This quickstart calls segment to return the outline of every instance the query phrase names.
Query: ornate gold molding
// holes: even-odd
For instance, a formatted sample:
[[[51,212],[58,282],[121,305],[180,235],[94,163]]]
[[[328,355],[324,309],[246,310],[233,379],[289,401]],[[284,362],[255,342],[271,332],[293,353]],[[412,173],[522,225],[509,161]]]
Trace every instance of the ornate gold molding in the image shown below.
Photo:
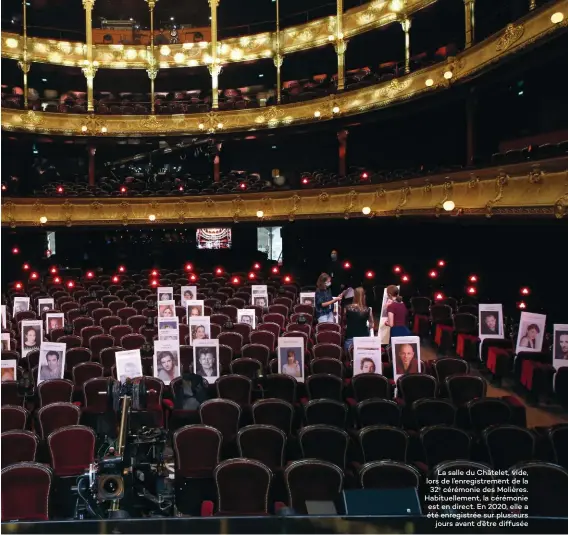
[[[94,119],[90,115],[34,112],[2,108],[1,124],[3,129],[57,135],[100,135],[126,137],[136,137],[162,135],[192,135],[241,131],[251,131],[331,120],[339,117],[359,114],[389,106],[394,103],[416,98],[426,93],[443,90],[474,75],[513,54],[559,30],[560,26],[551,23],[550,16],[563,7],[568,11],[568,0],[561,0],[544,9],[533,12],[524,20],[516,23],[524,28],[522,35],[502,51],[496,51],[497,43],[502,41],[507,33],[507,29],[468,49],[446,63],[437,64],[391,81],[318,99],[298,103],[261,108],[180,115],[133,116],[117,115],[102,115]],[[443,75],[450,67],[453,72],[452,80],[446,80]],[[433,84],[426,86],[426,80],[434,80]]]
[[[568,161],[568,157],[543,162],[542,166],[546,171],[546,179],[537,185],[531,184],[528,178],[531,172],[530,164],[518,164],[500,169],[494,168],[477,171],[476,186],[472,188],[469,171],[410,180],[403,183],[391,183],[378,187],[373,185],[328,189],[324,191],[319,189],[238,195],[221,195],[209,198],[197,197],[70,198],[66,199],[54,198],[4,198],[2,205],[2,225],[16,227],[41,226],[39,220],[43,215],[48,219],[47,226],[114,226],[170,224],[236,224],[247,221],[292,221],[300,219],[371,217],[429,216],[440,217],[473,216],[542,216],[562,218],[565,214],[568,203],[566,176]],[[440,208],[447,199],[455,202],[455,209],[449,213]],[[367,217],[362,214],[363,207],[371,207],[371,212]],[[157,216],[152,223],[149,219],[150,215]],[[263,212],[263,218],[257,217],[257,212]],[[427,189],[428,195],[420,194]]]
[[[336,21],[334,16],[317,19],[294,27],[282,29],[280,33],[280,54],[288,54],[299,51],[324,46],[331,43],[330,36],[334,36]],[[85,43],[36,38],[28,38],[28,60],[34,62],[49,63],[58,65],[82,67],[87,59]],[[257,34],[219,41],[219,50],[218,57],[221,64],[246,61],[272,57],[275,53],[273,45],[276,39],[276,31]],[[346,39],[391,23],[396,21],[396,14],[389,10],[389,0],[374,0],[346,11],[343,16],[343,34]],[[147,69],[150,46],[110,45],[93,45],[93,60],[99,68],[124,69]],[[210,42],[195,43],[172,44],[156,47],[156,56],[159,69],[201,66],[211,64]],[[13,59],[21,59],[23,55],[23,38],[18,34],[1,32],[2,57]],[[406,0],[406,11],[410,15],[434,3],[437,0]]]

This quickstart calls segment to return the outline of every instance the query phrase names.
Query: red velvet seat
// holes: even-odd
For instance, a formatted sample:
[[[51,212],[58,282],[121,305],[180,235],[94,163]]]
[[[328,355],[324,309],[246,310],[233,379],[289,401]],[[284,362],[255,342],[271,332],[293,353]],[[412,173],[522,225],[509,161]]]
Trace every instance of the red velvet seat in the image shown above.
[[[29,416],[29,412],[21,406],[15,405],[2,405],[0,421],[1,428],[1,432],[16,430],[24,430],[27,426]]]
[[[23,430],[13,430],[0,433],[0,437],[2,453],[1,460],[2,468],[14,464],[24,462],[30,462],[35,461],[39,441],[37,435],[31,431]]]
[[[326,461],[334,464],[343,470],[346,464],[347,451],[349,444],[349,436],[346,431],[333,426],[320,424],[307,426],[301,429],[298,433],[298,438],[303,458],[308,459],[317,459]]]
[[[356,405],[357,418],[358,426],[362,428],[372,425],[385,425],[398,427],[401,423],[402,411],[401,406],[392,400],[376,398],[370,398],[361,402]]]
[[[455,374],[446,378],[446,386],[451,402],[457,407],[464,407],[470,400],[483,398],[486,396],[487,386],[486,380],[479,376],[467,374]]]
[[[347,401],[350,405],[354,405],[359,402],[373,398],[378,398],[391,399],[391,388],[388,379],[382,375],[371,373],[363,373],[353,376],[351,382],[351,386],[353,390],[354,398],[348,398]]]
[[[317,329],[315,338],[317,344],[333,344],[340,347],[342,346],[342,336],[339,332],[330,330],[324,330],[320,329],[321,326],[326,324],[319,324]],[[329,324],[332,325],[337,325],[335,324]]]
[[[461,359],[449,357],[440,358],[432,362],[432,368],[439,385],[440,393],[441,397],[447,397],[448,395],[445,382],[446,378],[455,374],[469,374],[469,364],[465,361]]]
[[[412,374],[400,376],[397,382],[398,394],[404,403],[409,407],[416,400],[424,398],[432,398],[436,397],[437,388],[438,384],[435,378],[429,375],[423,373],[421,374]]]
[[[347,421],[348,410],[345,404],[335,400],[329,399],[316,399],[310,401],[304,405],[304,413],[307,426],[320,424],[331,425],[340,428],[345,428]]]
[[[484,431],[483,435],[484,441],[488,451],[491,464],[495,470],[508,469],[520,462],[526,462],[534,459],[536,442],[535,436],[531,430],[512,425],[501,425],[488,428]]]
[[[92,311],[91,314],[95,322],[95,325],[99,325],[102,326],[101,322],[104,318],[113,316],[112,315],[112,310],[108,308],[102,307]]]
[[[85,347],[76,347],[76,348],[67,349],[65,357],[65,371],[67,372],[73,369],[77,364],[88,362],[92,360],[92,354],[91,350]]]
[[[39,400],[39,406],[42,407],[52,403],[61,402],[71,402],[74,386],[71,381],[64,379],[49,379],[51,380],[44,381],[37,387],[37,391]]]
[[[175,432],[173,438],[173,447],[175,456],[176,468],[176,477],[189,478],[212,477],[213,471],[219,462],[223,437],[220,431],[212,426],[200,424],[183,426]]]
[[[262,424],[254,424],[241,428],[237,434],[237,442],[240,456],[245,458],[257,460],[273,470],[283,467],[285,460],[285,452],[287,439],[284,431],[274,426]]]
[[[238,403],[241,408],[247,407],[251,405],[252,383],[251,379],[242,375],[226,375],[218,378],[215,383],[218,397]]]
[[[297,380],[293,377],[286,374],[270,373],[265,379],[264,384],[267,397],[276,398],[286,401],[291,404],[296,403],[297,399],[296,395],[297,389]]]
[[[234,360],[230,363],[230,370],[231,374],[242,375],[252,380],[256,380],[261,374],[262,376],[263,367],[261,362],[255,359],[241,357]]]
[[[51,464],[55,475],[62,476],[74,476],[82,474],[94,462],[95,456],[95,433],[91,428],[80,425],[73,425],[61,428],[54,431],[48,436],[47,441],[51,459]]]
[[[109,317],[104,317],[100,319],[100,326],[103,327],[105,334],[111,334],[111,329],[115,327],[121,326],[121,319],[116,316],[107,316]],[[116,337],[115,338],[116,341]]]
[[[555,462],[566,469],[568,469],[568,424],[560,424],[550,429],[548,433],[548,437],[552,446]]]
[[[83,411],[91,413],[100,414],[106,413],[109,409],[109,398],[108,394],[109,386],[109,382],[111,384],[115,381],[109,377],[99,377],[86,380],[83,386],[83,394],[84,404]]]
[[[233,358],[239,358],[241,355],[241,350],[243,346],[243,337],[240,333],[234,332],[221,332],[217,337],[219,343],[231,347],[233,354]]]
[[[116,352],[124,350],[121,346],[113,346],[108,348],[104,348],[100,353],[100,359],[104,369],[104,376],[110,376],[112,366],[114,366],[116,361]]]
[[[312,349],[313,359],[326,358],[332,358],[336,359],[341,360],[343,356],[343,351],[340,345],[331,343],[319,343],[314,345]]]
[[[363,454],[363,459],[365,463],[373,461],[384,460],[392,460],[406,462],[409,441],[409,437],[407,432],[396,427],[381,425],[373,425],[362,428],[357,434],[357,438]]]
[[[492,426],[512,423],[512,411],[508,402],[498,398],[485,397],[478,399],[473,399],[467,403],[467,407],[469,414],[469,420],[472,428],[477,434]]]
[[[136,350],[141,348],[146,343],[146,339],[143,335],[136,333],[128,334],[121,337],[120,342],[120,346],[125,350]]]
[[[336,376],[340,378],[344,378],[344,368],[343,363],[339,359],[327,357],[323,357],[321,358],[315,359],[310,362],[310,370],[311,374],[328,374]]]
[[[117,310],[116,314],[121,320],[122,324],[127,324],[128,319],[132,317],[137,315],[138,313],[136,309],[132,307],[125,306]],[[112,303],[113,305],[118,302],[114,302],[116,303]],[[110,307],[112,311],[112,306],[110,306]]]
[[[24,402],[24,397],[20,396],[19,392],[18,381],[5,381],[0,384],[1,399],[2,405],[11,405],[22,406]]]
[[[268,347],[271,354],[275,352],[276,348],[276,342],[279,334],[275,334],[271,331],[260,329],[260,324],[257,328],[261,330],[251,331],[250,338],[251,344],[255,344],[262,345]]]
[[[429,467],[433,467],[442,462],[459,459],[464,460],[469,460],[471,453],[471,439],[468,433],[456,427],[441,425],[437,425],[423,428],[420,433],[420,439],[422,446],[426,463]]]
[[[243,347],[250,343],[250,335],[252,331],[252,325],[245,323],[234,323],[232,329],[235,332],[242,336],[243,343]]]
[[[243,358],[247,358],[254,359],[260,362],[263,367],[267,367],[270,356],[270,348],[264,345],[260,344],[251,344],[253,343],[244,345],[241,349],[241,354]]]
[[[252,407],[252,413],[254,424],[273,426],[283,431],[288,437],[291,433],[294,417],[294,407],[286,401],[276,398],[264,398],[255,402]]]
[[[434,399],[424,398],[415,401],[412,405],[412,409],[417,429],[435,425],[440,425],[453,426],[456,422],[456,408],[448,400],[432,398]]]
[[[69,426],[78,425],[81,413],[80,408],[71,403],[57,402],[42,407],[38,412],[37,416],[39,423],[40,437],[46,439],[54,430]]]
[[[313,307],[309,307],[310,312],[302,312],[296,308],[300,307],[305,307],[305,305],[296,305],[295,313],[290,316],[290,323],[294,324],[299,322],[301,315],[305,320],[305,325],[312,326],[313,324],[313,316],[314,312]]]
[[[305,382],[309,399],[316,399],[325,398],[339,401],[343,401],[343,383],[342,379],[334,375],[323,373],[310,375]]]
[[[263,315],[262,320],[262,324],[275,324],[279,326],[280,332],[284,331],[286,323],[286,316],[280,313],[268,313]]]
[[[414,488],[418,490],[421,483],[421,476],[417,469],[410,465],[401,462],[388,460],[365,463],[359,470],[359,479],[361,488],[366,489],[387,489]]]
[[[100,354],[103,349],[114,346],[114,338],[107,334],[98,334],[89,339],[89,347],[91,351],[93,361],[100,362]]]
[[[127,318],[126,323],[128,326],[132,327],[133,331],[134,332],[138,332],[140,328],[144,326],[146,324],[147,318],[144,316],[140,314],[134,314],[136,315],[132,315]]]
[[[90,339],[95,336],[104,334],[104,329],[99,326],[94,325],[82,328],[79,335],[80,335],[82,342],[82,346],[86,348],[90,347]]]
[[[90,317],[85,316],[81,316],[72,320],[73,330],[73,335],[79,336],[83,328],[91,326],[94,326],[94,320]]]
[[[222,327],[228,322],[230,321],[230,317],[224,314],[221,314],[216,312],[210,316],[210,323],[212,324],[216,324]]]
[[[66,344],[66,350],[69,351],[70,349],[82,347],[81,346],[82,341],[79,335],[64,335],[57,340],[58,343],[62,343]]]
[[[204,425],[208,425],[217,429],[222,433],[224,441],[229,442],[235,438],[238,429],[241,413],[241,409],[239,405],[233,401],[228,399],[211,399],[202,403],[199,410],[201,421]]]
[[[1,500],[2,513],[1,518],[2,522],[17,521],[23,522],[28,521],[47,521],[49,517],[49,498],[52,481],[52,472],[49,467],[35,462],[26,462],[3,468],[0,476],[2,485]]]

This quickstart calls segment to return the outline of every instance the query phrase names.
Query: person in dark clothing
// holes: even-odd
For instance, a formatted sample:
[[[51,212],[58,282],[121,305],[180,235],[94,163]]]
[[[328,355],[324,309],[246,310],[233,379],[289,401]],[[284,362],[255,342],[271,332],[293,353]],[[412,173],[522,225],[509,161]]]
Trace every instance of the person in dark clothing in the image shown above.
[[[370,309],[366,306],[365,291],[363,287],[357,287],[354,291],[353,303],[347,306],[345,310],[346,327],[344,349],[348,353],[353,344],[353,337],[368,337],[370,331],[373,327],[373,320]]]
[[[391,327],[390,333],[391,337],[410,336],[410,332],[408,328],[408,311],[399,294],[399,288],[395,285],[389,285],[387,288],[387,294],[388,300],[387,311],[388,319],[385,324]]]
[[[335,249],[331,251],[331,259],[328,265],[327,272],[331,278],[331,288],[332,294],[337,296],[344,288],[344,283],[343,278],[344,272],[343,267],[338,259],[338,253]]]
[[[322,273],[319,277],[316,286],[315,299],[316,303],[315,306],[317,323],[330,322],[334,322],[333,305],[337,302],[341,301],[342,297],[342,294],[334,298],[331,289],[331,277],[326,273]]]

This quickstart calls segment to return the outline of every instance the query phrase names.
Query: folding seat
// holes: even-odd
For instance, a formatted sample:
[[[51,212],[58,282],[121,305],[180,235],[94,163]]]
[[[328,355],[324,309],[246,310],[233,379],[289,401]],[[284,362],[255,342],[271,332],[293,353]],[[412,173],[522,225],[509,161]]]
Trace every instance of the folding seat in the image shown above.
[[[283,431],[288,437],[291,433],[294,416],[294,408],[291,403],[277,398],[264,398],[255,402],[252,407],[252,414],[254,423],[260,425],[273,426]]]
[[[262,463],[252,459],[229,459],[219,464],[214,471],[214,476],[217,489],[217,498],[218,510],[216,514],[220,516],[229,516],[248,515],[260,516],[268,514],[268,499],[272,478],[272,474],[269,468]],[[207,501],[203,503],[202,516],[212,516],[214,506],[212,501]],[[243,480],[247,482],[247,491],[243,493],[242,484]]]
[[[96,362],[84,362],[74,366],[71,371],[74,385],[74,390],[77,391],[82,392],[84,383],[89,379],[96,377],[103,377],[104,371],[104,367],[100,364]]]
[[[62,343],[66,344],[66,349],[69,350],[73,348],[77,348],[81,347],[81,345],[82,341],[80,336],[76,335],[64,335],[57,340],[58,343]]]
[[[222,327],[228,322],[231,321],[228,315],[217,313],[215,313],[210,316],[210,323],[212,324],[216,324]]]
[[[273,304],[274,305],[279,305],[284,306],[289,310],[287,311],[292,310],[293,304],[294,301],[288,297],[279,296],[274,299]],[[290,314],[284,314],[287,316]]]
[[[515,465],[510,469],[526,472],[527,475],[522,477],[528,481],[528,485],[522,483],[521,488],[528,489],[528,501],[531,517],[539,517],[560,518],[565,519],[566,515],[566,505],[568,498],[568,470],[560,466],[545,462],[527,462]]]
[[[0,476],[2,489],[1,498],[2,507],[1,518],[2,522],[17,521],[21,522],[34,521],[49,521],[49,499],[52,482],[52,472],[50,468],[42,464],[31,462],[24,462],[3,468]]]
[[[108,393],[110,389],[112,389],[115,380],[108,377],[97,377],[86,380],[83,385],[83,394],[84,402],[83,413],[99,414],[108,413],[109,411],[109,404],[110,402]]]
[[[297,314],[307,314],[312,316],[313,319],[314,310],[315,310],[313,306],[312,305],[302,304],[296,304],[293,309],[294,315]]]
[[[286,328],[286,332],[301,332],[305,334],[309,341],[311,338],[311,332],[312,328],[310,324],[306,323],[289,323]]]
[[[230,363],[230,373],[233,374],[242,375],[252,380],[256,380],[262,373],[263,367],[261,362],[254,359],[241,357],[234,360]]]
[[[273,332],[266,330],[258,330],[251,332],[250,338],[251,344],[259,344],[268,347],[270,352],[274,353],[276,349],[276,341],[279,335],[275,335]]]
[[[29,412],[21,406],[15,405],[2,405],[1,410],[1,419],[0,417],[1,432],[16,430],[24,430],[27,426],[29,416]]]
[[[235,294],[235,297],[231,298],[230,297],[227,301],[226,306],[232,306],[237,308],[238,309],[243,309],[248,301],[248,300],[244,299],[240,297]]]
[[[450,376],[456,374],[469,374],[469,363],[461,359],[450,357],[438,358],[432,362],[432,366],[434,374],[438,382],[441,397],[447,397],[448,395],[445,383],[445,379]]]
[[[344,470],[346,463],[347,450],[349,445],[349,436],[345,430],[333,426],[320,424],[303,427],[298,433],[298,437],[303,459],[317,459],[326,461],[334,464]]]
[[[97,321],[96,320],[93,314],[95,310],[99,310],[103,309],[103,303],[100,301],[91,301],[85,304],[85,310],[86,308],[88,314],[95,319],[95,323]]]
[[[339,401],[343,401],[343,383],[342,379],[334,375],[322,373],[318,374],[310,375],[305,382],[309,399],[318,399],[322,398],[333,399]]]
[[[257,331],[264,331],[271,332],[274,336],[276,340],[280,335],[283,327],[279,324],[274,322],[265,322],[263,317],[263,322],[257,325]],[[251,335],[251,341],[253,341],[252,337],[256,333],[252,332]]]
[[[65,371],[69,372],[78,364],[91,361],[92,359],[92,354],[91,350],[84,347],[76,347],[76,348],[67,349],[65,359]]]
[[[218,397],[228,400],[231,400],[238,404],[241,408],[244,408],[251,405],[252,382],[249,378],[241,375],[226,375],[218,378],[215,383]]]
[[[313,359],[325,358],[326,357],[341,360],[343,356],[343,351],[341,346],[336,344],[328,343],[319,343],[314,345],[312,349]]]
[[[134,301],[128,306],[130,306],[136,310],[137,314],[138,315],[142,315],[142,311],[148,307],[148,301],[147,301],[143,299],[138,299]]]
[[[400,376],[397,383],[398,390],[398,394],[403,401],[405,405],[410,406],[418,399],[429,398],[434,398],[436,395],[438,385],[436,379],[429,375],[423,373],[421,374],[413,374]]]
[[[227,332],[233,331],[242,336],[243,340],[243,344],[250,344],[250,335],[252,331],[252,326],[248,324],[244,323],[233,323],[232,329],[224,331]]]
[[[134,333],[132,327],[125,325],[117,325],[109,329],[109,333],[114,339],[116,347],[121,345],[121,340],[125,335]]]
[[[386,459],[406,462],[407,453],[409,438],[406,432],[396,427],[383,425],[373,425],[365,427],[357,432],[357,439],[362,450],[364,463]]]
[[[264,378],[264,385],[267,397],[280,399],[292,404],[296,403],[297,381],[294,377],[286,374],[271,373]]]
[[[47,441],[51,459],[51,464],[55,475],[62,477],[81,475],[94,462],[95,456],[95,433],[91,428],[80,425],[72,425],[66,427],[60,428],[54,431],[48,436]]]
[[[217,337],[219,343],[231,347],[233,354],[233,358],[239,358],[241,355],[241,350],[243,346],[243,339],[242,335],[236,332],[221,332]]]
[[[79,424],[81,412],[78,406],[71,403],[59,402],[43,406],[38,412],[37,417],[39,424],[40,437],[44,439],[48,437],[51,433],[57,429],[65,427]]]
[[[468,361],[478,360],[478,345],[479,341],[478,334],[478,324],[477,315],[466,313],[456,313],[453,317],[455,333],[456,335],[456,354],[460,357]]]
[[[384,460],[380,461],[375,461],[364,464],[359,471],[359,479],[361,488],[366,489],[393,489],[412,488],[419,489],[421,482],[421,476],[417,469],[410,465],[401,462],[389,460]]]
[[[473,431],[477,433],[481,433],[486,429],[491,426],[508,424],[512,422],[512,412],[508,403],[501,399],[497,398],[485,397],[486,398],[473,399],[466,404],[469,415],[469,420]]]
[[[0,385],[1,398],[2,406],[6,405],[19,406],[23,406],[25,398],[19,394],[19,390],[18,381],[3,381]]]
[[[146,343],[146,339],[143,335],[136,333],[126,334],[120,338],[120,346],[125,350],[133,350],[140,349]]]
[[[309,325],[309,326],[313,325],[313,309],[314,308],[310,307],[311,311],[311,313],[303,312],[296,312],[290,316],[290,322],[293,323],[299,323],[301,316],[305,321],[305,325]],[[302,305],[297,305],[300,306],[304,306]]]
[[[420,433],[420,439],[426,461],[427,467],[433,467],[445,461],[458,460],[469,460],[471,455],[471,437],[464,431],[455,427],[440,425],[423,428]]]
[[[514,465],[521,462],[532,461],[534,458],[536,442],[534,434],[528,429],[512,425],[501,425],[486,429],[483,434],[484,441],[488,451],[492,467],[497,470],[502,469],[509,469]]]
[[[391,388],[388,379],[382,375],[371,373],[364,373],[353,376],[351,383],[353,391],[354,399],[347,399],[348,403],[352,405],[371,398],[376,398],[391,399]]]
[[[90,338],[89,343],[89,349],[91,350],[92,356],[91,360],[96,361],[100,361],[100,354],[103,349],[114,346],[114,338],[107,334],[99,334]]]
[[[114,315],[119,316],[118,312],[122,309],[127,308],[127,303],[121,300],[116,300],[109,303],[106,306],[112,310],[113,314]],[[132,315],[136,314],[136,312],[133,314]]]
[[[222,306],[218,309],[218,314],[223,314],[229,317],[232,322],[235,323],[237,322],[237,311],[238,311],[237,307],[232,305],[227,304]]]
[[[343,364],[340,360],[333,358],[324,358],[326,357],[313,360],[310,363],[310,370],[311,374],[329,374],[334,375],[340,378],[344,378],[344,369]]]
[[[39,441],[37,435],[31,431],[23,430],[11,430],[9,431],[3,431],[0,436],[1,448],[2,449],[1,464],[2,468],[18,463],[35,461]]]
[[[241,413],[241,409],[239,405],[230,399],[211,399],[204,402],[200,405],[199,412],[202,424],[213,427],[221,432],[224,442],[231,442],[235,439],[238,429]]]
[[[287,439],[285,432],[278,428],[270,425],[262,424],[255,424],[242,427],[237,434],[237,441],[240,457],[251,459],[261,462],[273,471],[284,466],[284,457]]]
[[[111,367],[115,365],[116,361],[115,355],[117,351],[121,351],[124,349],[120,346],[113,346],[108,348],[104,348],[100,353],[100,361],[104,368],[104,375],[109,377],[110,373]]]
[[[270,348],[264,345],[260,344],[255,344],[252,343],[244,345],[241,349],[241,354],[243,358],[248,358],[256,360],[260,362],[263,367],[267,367],[270,356]]]
[[[223,437],[220,431],[212,426],[200,424],[194,424],[179,428],[173,435],[173,447],[175,458],[175,473],[177,486],[184,483],[184,479],[195,478],[212,478],[213,471],[219,462]]]
[[[357,421],[360,428],[376,425],[400,426],[402,414],[401,406],[392,400],[384,399],[371,398],[360,402],[356,405]]]
[[[103,327],[105,335],[106,334],[110,334],[110,330],[115,327],[120,326],[121,326],[121,319],[115,316],[105,316],[100,319],[100,326]]]
[[[289,497],[288,504],[298,515],[307,515],[306,501],[330,501],[335,502],[341,495],[343,488],[343,472],[339,467],[332,463],[314,459],[305,459],[294,462],[287,466],[284,475]]]
[[[431,299],[421,296],[417,296],[410,299],[412,318],[413,316],[413,324],[412,333],[423,338],[428,336],[430,328],[430,313]]]
[[[341,325],[334,323],[329,322],[325,322],[323,323],[317,324],[316,329],[316,336],[317,338],[317,334],[325,332],[330,332],[328,331],[335,332],[341,335],[342,331]],[[322,343],[327,343],[324,341],[322,341]],[[335,342],[330,342],[333,343]]]
[[[125,322],[128,325],[132,328],[133,332],[138,332],[140,328],[146,325],[147,318],[142,315],[136,314],[128,317]]]
[[[554,462],[568,470],[568,425],[562,424],[548,430],[548,437],[552,445],[554,456]]]
[[[71,402],[72,400],[73,388],[74,386],[72,382],[66,379],[51,379],[43,382],[37,387],[37,392],[39,400],[39,406],[41,407],[58,402]]]
[[[322,330],[318,329],[316,332],[316,344],[333,344],[342,347],[342,336],[339,332],[327,330]],[[319,324],[318,327],[320,327],[325,324]],[[330,325],[335,325],[334,323]]]
[[[289,317],[289,307],[283,304],[273,304],[268,307],[268,314],[278,314],[284,318],[285,319]],[[267,319],[269,320],[262,320],[265,321],[275,321],[271,319]],[[276,321],[274,322],[278,323],[280,322]]]
[[[452,404],[459,408],[465,406],[470,400],[483,398],[486,396],[487,386],[486,380],[479,376],[466,374],[455,374],[445,379],[446,387]]]
[[[456,422],[456,408],[447,400],[433,398],[433,399],[424,398],[416,401],[412,404],[412,409],[417,429],[430,426],[438,425],[453,426]]]
[[[347,408],[345,404],[331,399],[316,399],[308,402],[304,407],[305,420],[307,425],[313,425],[322,424],[334,426],[340,428],[345,428],[347,421]]]
[[[80,336],[81,330],[86,327],[94,326],[94,320],[90,317],[85,316],[81,316],[72,320],[73,330],[73,334]]]

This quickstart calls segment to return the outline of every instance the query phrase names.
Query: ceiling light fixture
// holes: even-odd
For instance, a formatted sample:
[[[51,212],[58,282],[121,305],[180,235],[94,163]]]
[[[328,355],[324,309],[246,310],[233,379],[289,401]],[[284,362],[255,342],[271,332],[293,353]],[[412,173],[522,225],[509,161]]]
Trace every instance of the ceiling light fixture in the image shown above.
[[[371,212],[371,208],[367,206],[365,206],[364,208],[363,206],[362,213],[365,215],[369,215]]]
[[[557,24],[561,23],[564,19],[564,14],[561,12],[554,12],[556,13],[552,14],[551,19],[550,19],[553,24]]]
[[[450,200],[448,200],[444,202],[442,206],[445,211],[452,211],[455,209],[455,205],[454,201]]]
[[[435,81],[431,78],[429,78],[425,81],[425,85],[428,87],[429,87],[433,86],[434,82]]]

